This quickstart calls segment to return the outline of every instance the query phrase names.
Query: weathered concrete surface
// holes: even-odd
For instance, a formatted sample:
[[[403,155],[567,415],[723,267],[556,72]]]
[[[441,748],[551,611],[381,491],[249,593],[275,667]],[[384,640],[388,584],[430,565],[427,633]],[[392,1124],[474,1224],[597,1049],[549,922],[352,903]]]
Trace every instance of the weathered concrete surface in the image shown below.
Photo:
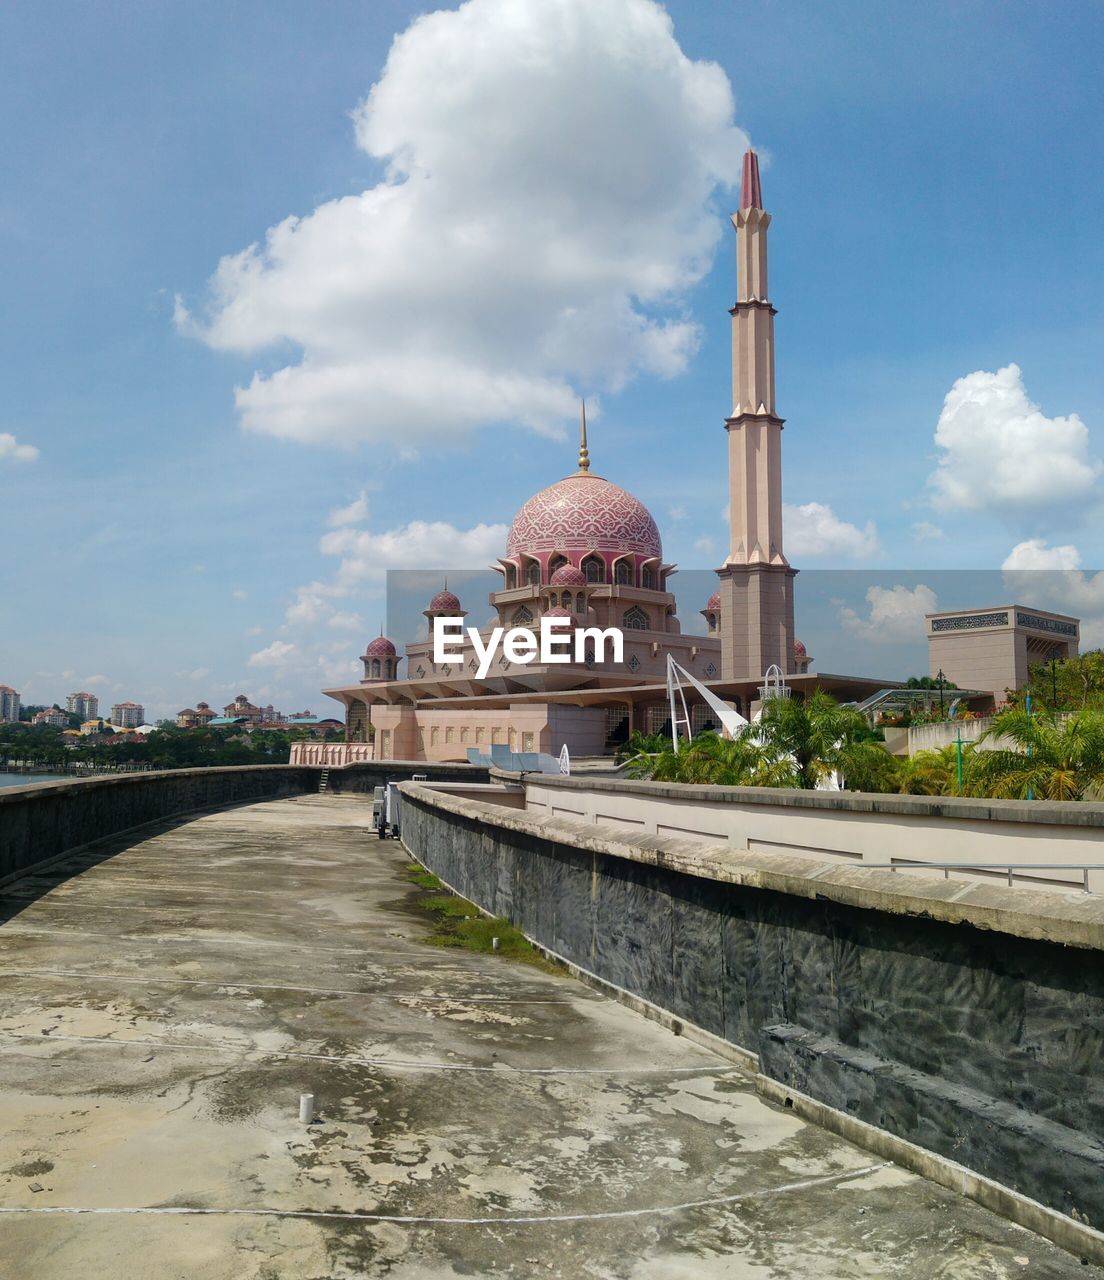
[[[403,852],[368,835],[369,807],[353,798],[302,797],[223,812],[160,833],[109,858],[85,853],[63,872],[23,878],[0,906],[0,1275],[42,1280],[71,1276],[227,1280],[385,1276],[395,1280],[444,1280],[473,1274],[662,1280],[816,1277],[1062,1278],[1087,1274],[1075,1257],[760,1100],[751,1076],[579,985],[499,959],[425,947],[427,924],[401,871]],[[318,1094],[321,1123],[304,1129],[296,1119],[299,1093]]]

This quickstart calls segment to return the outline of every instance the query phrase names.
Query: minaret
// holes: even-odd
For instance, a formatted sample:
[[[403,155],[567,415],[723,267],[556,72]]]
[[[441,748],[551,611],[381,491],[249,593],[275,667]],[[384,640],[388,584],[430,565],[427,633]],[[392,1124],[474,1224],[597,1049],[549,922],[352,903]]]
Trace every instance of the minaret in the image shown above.
[[[793,579],[795,575],[782,550],[781,434],[784,422],[776,413],[774,363],[774,309],[768,298],[767,233],[772,216],[763,209],[757,154],[749,149],[744,155],[740,209],[731,217],[736,231],[738,295],[732,315],[733,409],[726,422],[729,450],[730,550],[720,571],[722,674],[723,679],[760,678],[771,664],[788,673],[794,670]]]

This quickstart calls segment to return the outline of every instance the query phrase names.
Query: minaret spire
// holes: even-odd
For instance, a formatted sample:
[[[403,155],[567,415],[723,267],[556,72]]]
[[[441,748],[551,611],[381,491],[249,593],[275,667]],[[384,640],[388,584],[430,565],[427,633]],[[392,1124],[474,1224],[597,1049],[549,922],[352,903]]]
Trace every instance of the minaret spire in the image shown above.
[[[590,467],[587,437],[585,398],[582,402],[582,410],[580,444],[580,448],[578,460],[578,469],[580,473],[588,473]]]
[[[749,147],[743,158],[743,165],[740,209],[754,208],[763,209],[758,160],[757,153]]]
[[[793,575],[782,546],[781,419],[776,413],[774,355],[774,308],[769,300],[767,234],[772,217],[763,207],[758,157],[750,147],[743,157],[740,208],[731,218],[736,231],[737,301],[732,310],[732,411],[726,422],[729,443],[730,545],[724,567],[720,570],[722,609],[722,673],[725,679],[763,675],[769,665],[778,665],[785,674],[793,670]]]

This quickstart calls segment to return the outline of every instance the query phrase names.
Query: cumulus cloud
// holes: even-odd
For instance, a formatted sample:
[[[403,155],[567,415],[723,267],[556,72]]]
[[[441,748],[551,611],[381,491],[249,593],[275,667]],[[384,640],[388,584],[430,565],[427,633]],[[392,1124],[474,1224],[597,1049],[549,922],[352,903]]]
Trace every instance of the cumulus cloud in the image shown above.
[[[914,540],[921,542],[939,541],[945,539],[946,535],[942,528],[929,521],[920,521],[912,524],[911,529]]]
[[[1030,539],[1021,542],[1014,546],[1002,564],[1002,571],[1063,570],[1077,570],[1080,566],[1081,560],[1079,550],[1074,545],[1050,546],[1042,539]]]
[[[1058,503],[1064,511],[1093,497],[1104,465],[1090,454],[1089,430],[1076,414],[1049,419],[1027,395],[1019,367],[1013,363],[993,373],[978,371],[957,380],[947,394],[935,433],[935,444],[943,451],[928,481],[936,505],[946,509],[987,510],[1008,514]]]
[[[284,641],[276,640],[266,647],[252,654],[248,660],[248,666],[253,667],[282,667],[286,665],[297,657],[297,650],[295,645]]]
[[[783,510],[785,548],[789,557],[830,557],[854,559],[868,559],[878,554],[880,548],[875,525],[869,521],[862,529],[837,517],[830,506],[815,501],[798,506],[784,505]]]
[[[20,444],[14,435],[4,432],[0,432],[0,462],[8,461],[17,462],[31,462],[37,459],[40,451],[35,447],[27,444]]]
[[[685,368],[698,343],[698,328],[684,311],[685,293],[707,271],[723,228],[712,193],[734,179],[747,138],[734,124],[731,86],[719,65],[687,58],[674,37],[671,20],[654,0],[470,0],[457,9],[422,16],[394,41],[381,77],[354,114],[357,145],[386,167],[380,184],[280,222],[258,243],[220,261],[199,314],[178,303],[177,325],[217,349],[249,354],[292,344],[301,357],[274,372],[258,372],[235,396],[245,428],[301,441],[343,444],[370,439],[401,446],[499,421],[553,434],[577,414],[577,388],[616,389],[640,373],[671,377]]]
[[[1009,593],[1021,603],[1068,613],[1083,619],[1082,643],[1099,643],[1104,637],[1104,619],[1090,616],[1104,614],[1104,571],[1093,573],[1082,571],[1080,551],[1073,545],[1049,546],[1043,539],[1030,539],[1014,546],[1002,565],[1004,584]]]
[[[368,516],[368,502],[367,495],[363,490],[358,497],[347,505],[336,509],[329,514],[328,522],[331,527],[339,527],[363,522]]]
[[[921,639],[926,635],[925,615],[937,610],[936,592],[921,583],[912,589],[899,584],[889,588],[870,586],[864,595],[869,608],[868,616],[863,617],[850,607],[841,608],[839,616],[841,624],[850,632],[875,643],[900,643]]]

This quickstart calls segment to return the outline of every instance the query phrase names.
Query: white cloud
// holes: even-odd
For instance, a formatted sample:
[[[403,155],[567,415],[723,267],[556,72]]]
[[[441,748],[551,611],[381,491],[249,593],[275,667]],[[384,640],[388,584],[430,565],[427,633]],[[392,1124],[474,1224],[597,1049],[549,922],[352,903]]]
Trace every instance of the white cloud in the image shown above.
[[[851,559],[868,559],[878,554],[880,548],[874,523],[870,521],[862,529],[837,517],[830,506],[815,501],[797,506],[783,504],[784,547],[789,557],[843,557]]]
[[[920,521],[912,524],[911,529],[914,540],[921,542],[938,541],[946,539],[946,534],[942,528],[928,521]]]
[[[282,667],[297,658],[298,652],[295,645],[279,640],[275,640],[265,648],[253,653],[248,660],[248,666],[253,667]]]
[[[327,620],[327,625],[334,629],[353,632],[363,631],[366,625],[363,618],[358,614],[346,611],[333,613]]]
[[[36,447],[26,444],[20,444],[14,435],[4,432],[0,432],[0,462],[7,460],[17,462],[30,462],[36,460],[39,456],[39,451]]]
[[[1076,414],[1049,419],[1027,395],[1018,365],[1011,364],[994,373],[978,371],[957,380],[946,396],[935,434],[935,444],[943,451],[928,483],[937,506],[948,509],[985,510],[1011,514],[1058,504],[1063,512],[1092,498],[1104,466],[1089,453],[1089,430]]]
[[[328,518],[329,525],[333,527],[341,527],[346,525],[362,523],[367,517],[369,511],[367,495],[363,490],[358,497],[346,506],[338,508],[331,512]]]
[[[684,370],[698,343],[698,329],[683,309],[686,291],[707,272],[723,228],[712,194],[735,179],[746,137],[733,123],[732,88],[720,66],[684,56],[665,11],[652,0],[470,0],[457,9],[421,16],[394,42],[381,77],[354,115],[357,144],[388,167],[380,184],[272,226],[263,241],[219,262],[201,318],[177,304],[177,325],[217,349],[251,353],[292,343],[302,358],[237,389],[236,403],[245,428],[303,441],[377,441],[408,449],[422,439],[453,437],[481,423],[512,423],[555,434],[577,415],[578,389],[616,389],[639,373],[670,377]]]
[[[235,589],[232,593],[232,598],[237,601],[245,601],[248,597],[248,592],[243,589]]]
[[[685,520],[688,514],[686,506],[682,504],[677,504],[669,506],[668,511],[669,519],[673,522],[680,522]]]
[[[937,597],[933,590],[922,583],[911,589],[899,584],[889,588],[870,586],[864,595],[870,608],[869,615],[865,618],[849,607],[840,608],[840,624],[853,633],[875,643],[899,643],[921,639],[926,635],[925,615],[937,609]]]
[[[707,535],[703,535],[694,541],[693,546],[695,550],[704,554],[710,554],[715,550],[716,544],[715,539]]]
[[[1049,546],[1043,539],[1031,539],[1015,545],[1002,564],[1004,586],[1018,603],[1065,612],[1083,619],[1082,644],[1096,643],[1095,637],[1104,638],[1104,619],[1083,616],[1104,613],[1104,571],[1093,574],[1081,570],[1081,554],[1075,545]]]
[[[1079,569],[1081,561],[1079,551],[1074,545],[1048,546],[1043,539],[1029,539],[1014,546],[1002,564],[1002,571],[1073,570]]]

